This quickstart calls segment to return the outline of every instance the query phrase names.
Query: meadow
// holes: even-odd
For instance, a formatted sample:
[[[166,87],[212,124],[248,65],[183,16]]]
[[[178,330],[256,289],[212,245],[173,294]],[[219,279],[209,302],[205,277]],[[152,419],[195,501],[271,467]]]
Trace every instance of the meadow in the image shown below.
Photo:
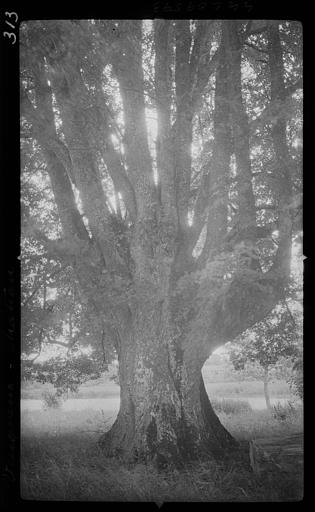
[[[39,500],[146,502],[197,501],[239,502],[246,501],[294,501],[302,498],[301,475],[280,474],[276,479],[264,474],[263,478],[255,475],[249,468],[237,463],[228,466],[212,462],[192,465],[182,470],[171,470],[160,473],[154,467],[142,464],[128,467],[117,460],[107,460],[100,451],[97,442],[99,435],[110,427],[116,416],[115,410],[85,408],[68,412],[61,403],[61,407],[33,410],[23,409],[21,415],[21,495],[24,499]],[[291,405],[278,406],[271,415],[266,409],[253,410],[245,397],[261,395],[261,382],[206,382],[208,393],[213,396],[213,404],[221,421],[237,439],[244,442],[256,438],[303,431],[303,416],[301,402],[293,400],[285,383],[276,381],[271,388],[273,396],[289,398]],[[120,389],[114,382],[103,378],[80,387],[77,397],[83,399],[104,397],[104,389],[108,398],[116,397]],[[28,384],[22,389],[22,398],[41,398],[44,389],[49,391],[50,387]]]
[[[226,397],[235,398],[244,396],[248,397],[263,396],[263,385],[262,381],[256,380],[242,380],[242,378],[237,379],[234,375],[228,376],[223,372],[224,366],[219,372],[217,367],[213,369],[213,365],[205,365],[203,369],[203,376],[207,390],[210,396],[217,397]],[[109,398],[119,396],[119,386],[111,379],[109,375],[105,374],[98,379],[88,381],[81,385],[73,397],[82,399],[95,398]],[[22,384],[21,395],[21,399],[41,399],[43,391],[54,391],[53,386],[47,383],[43,384],[36,382],[25,382]],[[279,398],[289,398],[291,395],[288,383],[284,380],[278,379],[270,383],[270,392],[272,397]],[[69,393],[69,397],[73,396]]]

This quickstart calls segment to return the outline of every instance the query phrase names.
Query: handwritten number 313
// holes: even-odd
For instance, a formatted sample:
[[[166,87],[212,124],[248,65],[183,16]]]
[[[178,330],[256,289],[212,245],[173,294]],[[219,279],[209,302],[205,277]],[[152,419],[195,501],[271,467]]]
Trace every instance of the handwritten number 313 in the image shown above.
[[[10,40],[13,35],[14,41],[12,41],[12,44],[15,44],[16,40],[16,35],[12,32],[4,32],[3,35],[8,37]],[[14,12],[5,12],[5,16],[9,17],[10,18],[15,15],[15,19],[14,23],[17,23],[18,19],[18,15]],[[15,26],[7,20],[4,22],[6,23],[11,27],[12,27],[14,30]]]

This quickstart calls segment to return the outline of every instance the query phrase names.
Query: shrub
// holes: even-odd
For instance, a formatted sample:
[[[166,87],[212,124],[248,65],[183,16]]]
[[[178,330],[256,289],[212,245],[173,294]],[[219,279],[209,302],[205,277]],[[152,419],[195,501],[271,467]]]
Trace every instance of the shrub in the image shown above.
[[[41,394],[44,405],[44,409],[49,409],[54,408],[52,409],[57,409],[61,407],[62,399],[62,397],[56,392],[54,393],[49,391],[45,391]]]
[[[291,420],[297,413],[296,406],[295,408],[293,404],[290,400],[285,404],[278,403],[271,408],[273,409],[272,413],[274,418],[280,421],[282,421]]]
[[[224,398],[220,400],[216,399],[211,399],[211,403],[214,409],[218,413],[224,413],[228,415],[232,414],[236,414],[245,413],[252,411],[252,409],[248,401],[242,400],[224,399]]]

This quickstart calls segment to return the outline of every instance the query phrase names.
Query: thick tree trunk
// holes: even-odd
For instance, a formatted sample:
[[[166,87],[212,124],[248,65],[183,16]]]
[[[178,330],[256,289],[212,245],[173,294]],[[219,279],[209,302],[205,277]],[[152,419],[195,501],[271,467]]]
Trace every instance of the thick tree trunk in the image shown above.
[[[136,312],[132,328],[126,328],[126,335],[119,354],[121,399],[120,408],[117,418],[111,429],[101,437],[100,443],[106,455],[119,457],[132,461],[144,461],[151,460],[161,466],[168,464],[180,464],[188,460],[198,460],[211,457],[223,459],[231,453],[232,449],[238,447],[237,443],[221,424],[210,403],[201,374],[201,369],[205,359],[200,357],[200,351],[192,344],[177,350],[171,340],[165,312],[165,304],[161,303],[144,307]]]

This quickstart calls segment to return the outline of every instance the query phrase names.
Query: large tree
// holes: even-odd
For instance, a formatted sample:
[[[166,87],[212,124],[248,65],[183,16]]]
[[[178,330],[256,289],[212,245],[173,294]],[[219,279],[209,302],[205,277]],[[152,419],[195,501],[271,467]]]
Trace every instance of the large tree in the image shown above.
[[[50,224],[42,217],[48,202],[35,206],[24,200],[24,244],[34,248],[24,254],[36,253],[36,243],[42,252],[41,289],[51,273],[70,273],[65,281],[76,283],[78,308],[88,309],[93,326],[116,354],[119,362],[120,408],[116,421],[100,440],[106,454],[136,460],[153,459],[160,463],[201,457],[222,456],[238,444],[220,423],[211,406],[200,371],[213,349],[231,340],[269,314],[285,294],[290,271],[292,240],[299,228],[297,221],[300,187],[298,140],[300,126],[301,74],[301,27],[295,22],[252,21],[156,20],[147,23],[140,20],[97,21],[30,21],[21,26],[21,124],[23,175],[36,176],[36,188],[47,189],[54,223]],[[148,117],[154,115],[157,133],[154,139]]]

